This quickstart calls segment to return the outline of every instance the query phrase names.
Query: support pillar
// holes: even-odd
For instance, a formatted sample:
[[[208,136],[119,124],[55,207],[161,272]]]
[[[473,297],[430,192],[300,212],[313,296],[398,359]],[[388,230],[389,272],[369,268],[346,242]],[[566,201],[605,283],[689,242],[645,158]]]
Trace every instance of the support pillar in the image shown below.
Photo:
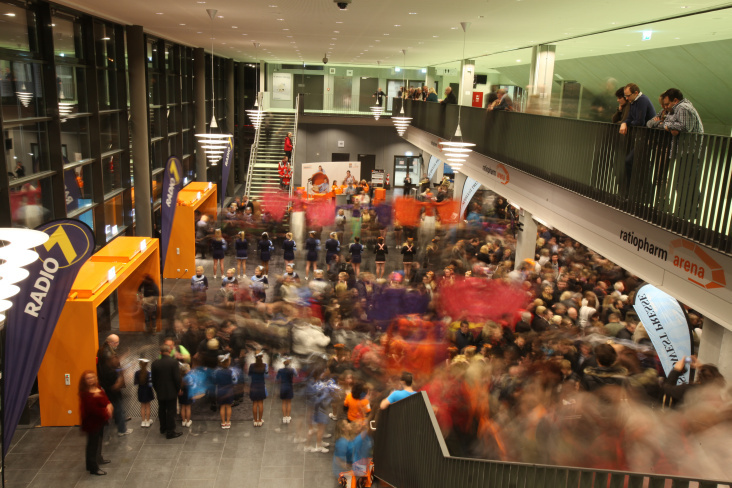
[[[460,92],[458,95],[458,104],[465,106],[472,106],[472,94],[475,71],[475,60],[466,59],[462,63],[460,88]]]
[[[531,213],[523,209],[519,210],[519,222],[523,224],[523,230],[516,233],[517,240],[515,258],[514,269],[518,269],[521,263],[526,259],[535,260],[537,232],[537,224],[533,219]]]
[[[237,141],[235,113],[235,89],[234,62],[232,58],[225,61],[226,99],[226,103],[225,107],[227,132],[234,136],[234,145],[227,186],[227,194],[232,196],[236,194],[235,183],[235,176],[237,165],[237,153],[236,149]],[[221,195],[221,202],[225,201],[226,195]]]
[[[146,68],[146,47],[145,38],[142,26],[133,25],[126,28],[128,63],[130,110],[130,125],[135,189],[135,234],[139,236],[152,236],[151,173],[151,167],[149,158],[148,119],[148,98]]]
[[[539,113],[548,114],[550,110],[551,94],[553,82],[555,55],[556,45],[538,45],[532,47],[532,62],[530,68],[529,93],[529,104],[532,112]]]
[[[205,52],[203,48],[195,48],[193,53],[194,61],[194,89],[195,111],[195,127],[196,133],[206,133],[206,80],[205,57]],[[197,143],[196,152],[196,180],[200,182],[207,182],[207,162],[205,152]]]
[[[453,192],[452,198],[461,200],[462,196],[462,191],[465,184],[467,178],[465,174],[456,172],[454,175]],[[443,164],[448,165],[448,162]]]
[[[732,343],[732,331],[708,318],[704,318],[703,327],[698,355],[699,360],[703,363],[715,364],[719,369],[723,376],[729,380],[732,376]]]

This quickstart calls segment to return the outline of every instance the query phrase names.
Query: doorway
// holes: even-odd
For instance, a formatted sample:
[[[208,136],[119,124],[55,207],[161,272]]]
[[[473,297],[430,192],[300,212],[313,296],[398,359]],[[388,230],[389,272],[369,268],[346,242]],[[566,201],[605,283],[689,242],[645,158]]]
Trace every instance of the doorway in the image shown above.
[[[372,96],[378,91],[378,78],[371,78],[367,77],[365,78],[361,78],[360,82],[359,103],[358,111],[369,112],[369,108],[375,105],[376,99]]]
[[[346,76],[336,76],[334,79],[333,102],[333,110],[341,112],[347,112],[352,110],[352,77]]]
[[[334,162],[346,162],[350,161],[350,153],[332,153],[332,156],[331,161]]]
[[[358,154],[357,157],[361,164],[361,179],[369,181],[371,180],[371,173],[375,168],[375,155],[371,154]]]
[[[294,74],[294,78],[295,94],[303,93],[305,102],[305,110],[323,110],[324,75]],[[297,96],[293,97],[293,109],[296,100]]]
[[[408,174],[409,174],[413,188],[417,186],[421,178],[422,162],[422,156],[394,156],[394,180],[393,187],[404,189],[404,180]]]

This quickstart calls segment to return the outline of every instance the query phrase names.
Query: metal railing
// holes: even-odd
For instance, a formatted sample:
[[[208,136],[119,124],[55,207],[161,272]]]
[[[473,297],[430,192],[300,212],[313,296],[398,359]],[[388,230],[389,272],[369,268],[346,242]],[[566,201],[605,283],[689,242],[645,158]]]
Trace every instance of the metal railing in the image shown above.
[[[394,404],[379,414],[375,435],[374,452],[375,476],[397,488],[493,487],[502,488],[696,488],[729,488],[729,481],[725,482],[672,476],[559,466],[494,461],[451,456],[441,432],[427,394],[420,392]]]
[[[245,189],[245,195],[249,197],[250,195],[252,179],[257,156],[257,152],[259,145],[259,140],[262,127],[264,123],[264,120],[261,120],[258,127],[256,128],[254,140],[252,146],[250,150],[250,157],[249,164],[247,170],[247,175]],[[260,94],[256,94],[261,99],[258,102],[258,107],[262,108],[261,98]]]
[[[297,95],[295,103],[295,120],[293,129],[292,150],[292,154],[293,156],[289,162],[290,164],[292,174],[291,175],[289,189],[288,188],[290,202],[292,198],[294,191],[294,167],[294,157],[296,149],[297,137],[297,130],[299,118],[300,110],[301,97]]]
[[[683,133],[675,137],[667,131],[633,127],[627,135],[619,135],[619,126],[614,124],[509,112],[494,112],[472,107],[462,107],[461,124],[463,139],[476,144],[475,151],[510,166],[584,196],[608,205],[724,253],[732,254],[732,138],[718,135]],[[413,118],[412,126],[448,140],[453,137],[457,124],[459,106],[407,100],[404,111]],[[392,115],[401,109],[401,100],[393,99]]]

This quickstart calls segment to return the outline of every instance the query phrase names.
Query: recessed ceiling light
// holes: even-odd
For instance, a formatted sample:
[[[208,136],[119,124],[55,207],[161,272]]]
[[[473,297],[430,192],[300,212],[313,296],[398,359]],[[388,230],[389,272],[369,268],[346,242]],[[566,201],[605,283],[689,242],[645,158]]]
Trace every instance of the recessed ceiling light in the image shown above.
[[[681,38],[677,37],[676,36],[675,40],[679,40]]]
[[[187,24],[184,23],[182,23],[178,25],[182,26],[185,26]]]
[[[284,19],[283,18],[279,18],[276,20],[280,21],[284,21]]]
[[[521,62],[521,59],[517,59],[516,62]]]
[[[232,29],[238,29],[238,26],[232,26]]]
[[[103,41],[108,41],[112,39],[108,37],[104,37],[100,39]]]
[[[216,17],[221,18],[222,18],[223,20],[224,16],[220,15]]]
[[[395,27],[401,27],[401,25],[397,25],[399,24],[395,25],[393,26]]]
[[[415,15],[418,13],[416,12],[409,12],[409,15]]]
[[[205,1],[197,1],[198,4],[204,4],[207,2]]]
[[[332,31],[337,34],[340,32],[337,30]]]
[[[197,32],[197,34],[203,34],[203,32]]]
[[[387,33],[382,34],[385,36],[389,36],[389,34]]]
[[[344,22],[340,21],[336,21],[336,24],[341,24]]]
[[[289,35],[285,37],[289,38],[292,38],[294,36],[291,35]]]
[[[627,45],[626,46],[626,47],[630,47],[632,45],[629,44]]]
[[[276,8],[277,6],[278,5],[270,4],[269,7],[272,8]]]
[[[688,6],[681,6],[680,8],[684,9],[688,8]]]
[[[289,31],[291,29],[287,28],[284,28],[281,30],[285,31]]]
[[[381,41],[377,39],[377,40],[374,41],[376,42],[381,42]]]
[[[434,38],[438,38],[440,36],[435,35],[431,36]]]
[[[337,38],[330,38],[333,40],[337,40]]]
[[[240,34],[243,36],[247,36],[249,34],[244,33]]]
[[[457,27],[451,27],[451,30],[457,30]]]
[[[156,15],[163,15],[163,13],[161,12],[157,12]]]
[[[328,44],[331,46],[332,46],[336,45],[333,43]]]

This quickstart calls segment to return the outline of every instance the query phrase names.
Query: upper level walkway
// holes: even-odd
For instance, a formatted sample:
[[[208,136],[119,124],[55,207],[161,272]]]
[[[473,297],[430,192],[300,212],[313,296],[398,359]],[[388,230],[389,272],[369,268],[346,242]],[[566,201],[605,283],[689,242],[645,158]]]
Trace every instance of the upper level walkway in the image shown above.
[[[454,139],[459,114],[463,140],[477,144],[460,172],[504,196],[536,217],[552,225],[645,280],[657,286],[731,330],[730,314],[732,299],[732,138],[699,134],[683,134],[675,138],[665,131],[636,128],[627,136],[619,135],[617,125],[510,112],[491,112],[477,108],[407,101],[404,110],[414,120],[404,138],[427,153],[443,160],[439,142]],[[401,108],[394,103],[393,114]]]

